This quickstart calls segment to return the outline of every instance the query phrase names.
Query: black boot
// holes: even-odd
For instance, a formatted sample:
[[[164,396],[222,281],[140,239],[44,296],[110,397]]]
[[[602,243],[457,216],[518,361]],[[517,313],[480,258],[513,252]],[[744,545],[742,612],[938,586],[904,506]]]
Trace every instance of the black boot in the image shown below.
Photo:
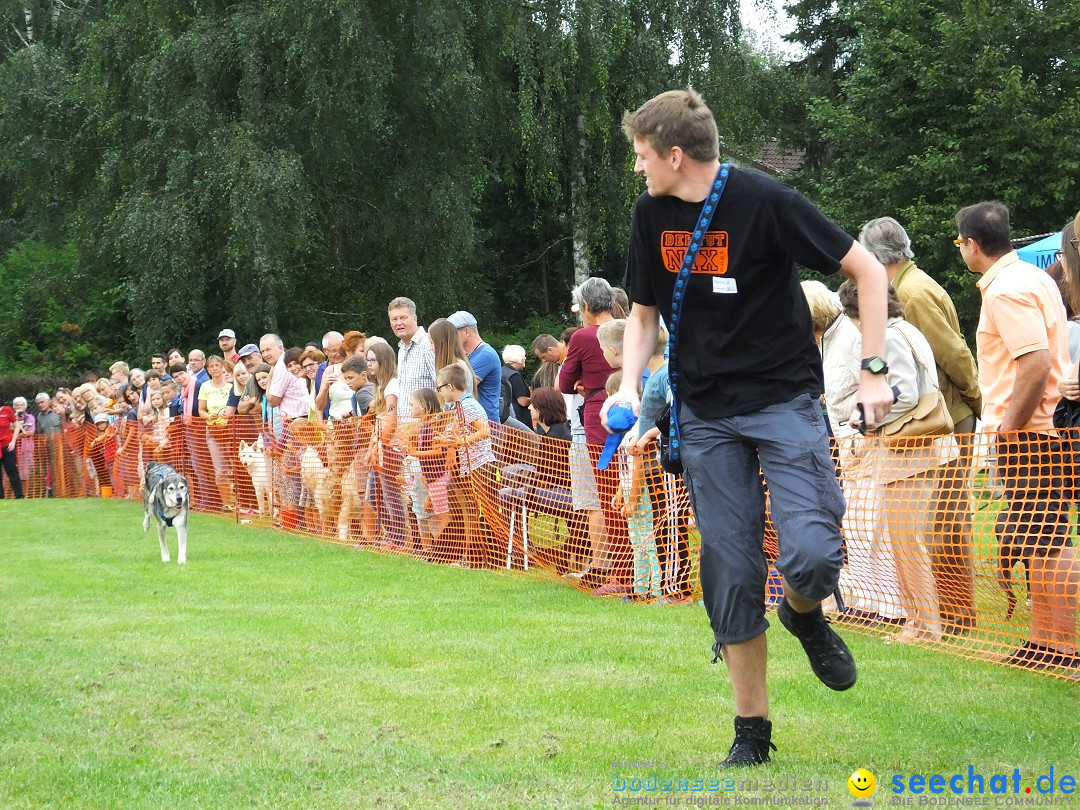
[[[771,722],[760,717],[746,717],[736,716],[734,720],[735,738],[727,757],[718,767],[737,767],[764,764],[770,761],[769,749],[776,751],[776,747],[771,741]]]
[[[780,604],[777,613],[782,625],[800,641],[808,657],[814,673],[829,688],[840,691],[850,688],[856,681],[856,667],[852,655],[844,642],[830,626],[820,607],[809,613],[803,614],[795,612],[785,598]]]

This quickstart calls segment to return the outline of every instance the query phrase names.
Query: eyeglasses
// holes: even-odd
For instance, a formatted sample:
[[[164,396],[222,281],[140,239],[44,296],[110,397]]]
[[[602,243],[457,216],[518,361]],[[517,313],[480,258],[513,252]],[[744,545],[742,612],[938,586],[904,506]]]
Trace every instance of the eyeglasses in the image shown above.
[[[1057,262],[1061,261],[1064,253],[1060,250],[1055,250],[1053,256],[1053,262]]]
[[[952,240],[953,244],[958,247],[967,241],[969,237],[960,237]]]
[[[444,388],[449,387],[452,385],[449,383],[444,383],[444,384],[436,386],[435,390],[437,391],[437,392],[442,390]]]
[[[309,369],[317,368],[317,364],[313,362],[308,362],[310,363],[306,363],[302,364],[302,368],[306,370]]]
[[[1080,250],[1080,237],[1075,236],[1069,239],[1069,243],[1074,250]]]
[[[377,364],[378,360],[374,358],[368,358],[367,357],[366,362],[368,365]]]

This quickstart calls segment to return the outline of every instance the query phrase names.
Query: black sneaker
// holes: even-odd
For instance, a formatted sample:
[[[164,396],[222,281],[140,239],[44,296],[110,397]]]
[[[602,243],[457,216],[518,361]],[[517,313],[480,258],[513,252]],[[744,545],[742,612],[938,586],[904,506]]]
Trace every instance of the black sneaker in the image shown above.
[[[856,683],[856,668],[852,655],[844,642],[830,626],[820,607],[809,613],[801,614],[794,611],[786,599],[780,603],[777,613],[782,625],[801,642],[815,674],[823,684],[836,691],[844,691]]]
[[[735,767],[759,765],[770,762],[769,749],[776,751],[776,747],[771,741],[771,722],[759,717],[746,717],[736,716],[734,720],[735,738],[726,759],[720,763],[719,767]]]

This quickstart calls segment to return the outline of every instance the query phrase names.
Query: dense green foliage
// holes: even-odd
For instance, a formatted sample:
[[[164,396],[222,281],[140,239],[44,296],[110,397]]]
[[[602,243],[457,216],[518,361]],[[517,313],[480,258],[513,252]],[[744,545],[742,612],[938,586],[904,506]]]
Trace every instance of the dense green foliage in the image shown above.
[[[250,337],[272,328],[309,338],[330,327],[385,331],[385,302],[402,293],[417,300],[424,321],[466,306],[492,326],[520,324],[533,314],[561,310],[576,272],[621,277],[630,205],[641,184],[629,170],[630,151],[619,127],[620,116],[660,90],[693,82],[711,100],[733,147],[751,152],[791,105],[778,102],[785,79],[768,61],[740,45],[738,5],[730,0],[545,0],[515,4],[445,0],[398,4],[297,0],[178,2],[21,0],[0,5],[0,278],[7,292],[0,302],[0,370],[98,365],[113,355],[210,342],[223,323]],[[29,305],[41,309],[41,319],[23,318]]]
[[[210,345],[225,323],[247,338],[272,328],[306,340],[331,327],[385,331],[385,303],[401,293],[418,301],[422,322],[466,306],[493,332],[513,332],[536,316],[562,319],[568,288],[585,273],[621,278],[630,206],[640,189],[619,124],[622,114],[660,90],[693,83],[717,113],[727,152],[746,158],[768,137],[808,147],[807,170],[794,181],[843,226],[854,232],[869,218],[891,213],[909,227],[921,264],[950,288],[970,336],[978,304],[973,284],[949,244],[956,209],[981,198],[999,198],[1011,206],[1016,234],[1050,232],[1076,212],[1080,159],[1080,60],[1068,37],[1080,13],[1079,0],[967,0],[948,8],[921,0],[791,0],[792,41],[806,49],[788,66],[742,42],[738,5],[732,0],[537,0],[516,4],[422,0],[410,5],[283,0],[207,2],[0,0],[0,371],[76,372],[119,356],[137,357],[171,344]]]
[[[950,242],[956,234],[954,215],[962,206],[985,199],[999,199],[1011,208],[1014,237],[1057,230],[1080,209],[1080,54],[1072,42],[1080,7],[1078,0],[966,0],[947,6],[922,0],[855,0],[836,5],[818,0],[799,0],[789,6],[799,25],[794,38],[812,50],[794,69],[811,78],[818,92],[810,104],[809,139],[818,149],[803,186],[817,202],[853,234],[870,218],[891,214],[909,229],[920,264],[950,289],[971,339],[979,303],[974,283]]]

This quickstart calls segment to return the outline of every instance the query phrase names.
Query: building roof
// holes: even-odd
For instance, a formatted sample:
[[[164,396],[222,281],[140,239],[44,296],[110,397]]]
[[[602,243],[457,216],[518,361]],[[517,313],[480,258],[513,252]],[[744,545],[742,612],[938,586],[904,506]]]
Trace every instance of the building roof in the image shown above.
[[[798,172],[804,165],[806,158],[806,150],[788,147],[782,147],[776,139],[769,139],[762,146],[755,156],[751,156],[744,152],[732,149],[721,139],[720,144],[721,150],[743,165],[748,165],[753,168],[774,176],[789,176]]]
[[[790,175],[799,171],[805,163],[806,151],[802,149],[780,147],[782,146],[774,139],[765,142],[753,160],[753,167],[772,175]]]

